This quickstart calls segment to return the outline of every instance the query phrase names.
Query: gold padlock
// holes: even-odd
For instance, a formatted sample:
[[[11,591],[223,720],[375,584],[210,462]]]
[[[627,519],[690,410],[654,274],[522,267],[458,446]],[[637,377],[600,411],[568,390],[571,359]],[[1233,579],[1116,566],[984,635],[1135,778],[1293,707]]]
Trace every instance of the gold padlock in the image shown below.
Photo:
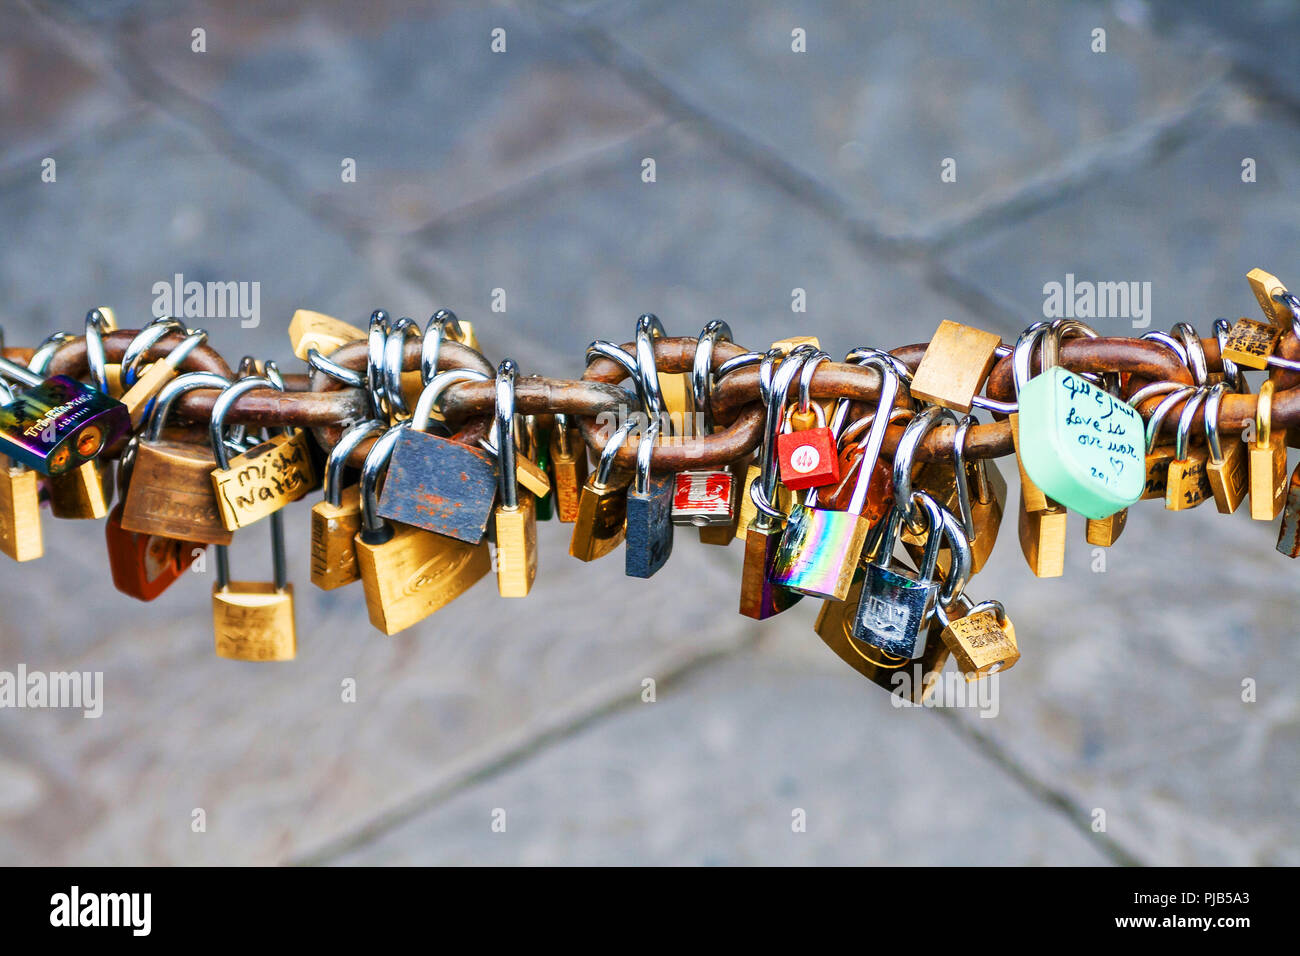
[[[1128,509],[1122,509],[1102,519],[1088,519],[1086,527],[1086,539],[1089,544],[1102,547],[1110,547],[1118,540],[1126,525]]]
[[[1020,658],[1014,627],[999,601],[985,601],[971,607],[962,617],[952,617],[940,636],[941,641],[946,645],[967,681],[977,680],[991,673],[1004,671],[1012,667]]]
[[[219,545],[216,552],[217,576],[212,595],[215,650],[218,657],[237,660],[265,662],[294,660],[296,653],[296,628],[292,586],[286,579],[282,515],[274,514],[271,520],[274,578],[271,582],[230,581],[228,548]]]
[[[311,517],[311,581],[322,590],[337,589],[360,579],[354,542],[362,523],[360,487],[356,485],[343,488],[343,476],[349,457],[366,438],[384,432],[384,425],[375,419],[357,424],[346,430],[328,457],[324,487],[324,499],[313,506]]]
[[[1221,348],[1221,358],[1235,363],[1240,366],[1260,370],[1266,369],[1268,364],[1267,360],[1273,353],[1284,330],[1274,325],[1251,320],[1243,317],[1233,324],[1226,337]]]
[[[310,350],[315,349],[323,355],[328,356],[345,344],[368,338],[365,331],[343,321],[315,311],[299,309],[294,314],[289,324],[288,332],[293,352],[297,358],[306,361]]]
[[[596,470],[586,481],[580,492],[577,515],[571,537],[569,552],[571,556],[587,562],[595,560],[612,552],[624,541],[626,529],[627,489],[632,477],[631,471],[614,469],[614,461],[618,450],[623,447],[636,422],[630,418],[616,430],[603,448]]]
[[[538,565],[536,529],[536,499],[530,494],[518,495],[519,488],[524,482],[525,468],[517,468],[516,462],[527,462],[525,456],[517,455],[514,437],[514,395],[517,367],[512,359],[503,359],[497,369],[496,440],[499,465],[498,503],[494,511],[498,592],[504,597],[526,597],[536,577]]]
[[[1209,457],[1206,467],[1206,474],[1218,512],[1225,514],[1234,514],[1248,491],[1248,481],[1245,445],[1234,435],[1225,445],[1221,440],[1218,422],[1222,399],[1226,386],[1222,381],[1211,387],[1205,403],[1204,421]]]
[[[1065,545],[1068,513],[1066,509],[1054,503],[1041,511],[1029,511],[1026,506],[1025,496],[1022,488],[1018,522],[1019,538],[1022,552],[1031,571],[1038,577],[1058,577],[1064,574]]]
[[[110,489],[106,487],[106,482],[111,481],[111,477],[97,461],[89,461],[69,471],[50,478],[49,483],[51,514],[60,519],[87,520],[105,518],[109,510],[108,503],[112,496]]]
[[[948,408],[966,416],[970,413],[974,397],[978,394],[994,364],[1001,341],[1001,336],[944,319],[928,344],[911,382],[910,393],[914,399]]]
[[[1255,423],[1255,441],[1248,447],[1248,469],[1250,496],[1250,511],[1252,519],[1270,521],[1276,519],[1283,509],[1287,490],[1287,468],[1288,458],[1285,429],[1272,429],[1271,412],[1274,383],[1270,378],[1261,385],[1257,399],[1257,409]]]
[[[1288,307],[1279,298],[1286,295],[1288,290],[1277,277],[1259,268],[1253,268],[1247,275],[1248,283],[1262,310],[1271,323],[1283,332],[1290,331],[1292,323],[1292,315]]]
[[[35,560],[43,555],[43,538],[40,520],[38,475],[34,470],[14,465],[6,456],[0,456],[0,551],[17,561]]]
[[[587,448],[580,431],[569,424],[568,417],[557,413],[550,437],[550,451],[551,463],[554,474],[555,509],[558,520],[565,523],[574,523],[577,519],[581,492],[587,478],[588,466]]]
[[[1196,413],[1205,398],[1205,390],[1198,389],[1186,401],[1178,422],[1175,445],[1175,455],[1168,468],[1165,507],[1170,510],[1186,510],[1198,506],[1204,501],[1213,497],[1207,472],[1208,457],[1204,449],[1190,447],[1190,428]]]

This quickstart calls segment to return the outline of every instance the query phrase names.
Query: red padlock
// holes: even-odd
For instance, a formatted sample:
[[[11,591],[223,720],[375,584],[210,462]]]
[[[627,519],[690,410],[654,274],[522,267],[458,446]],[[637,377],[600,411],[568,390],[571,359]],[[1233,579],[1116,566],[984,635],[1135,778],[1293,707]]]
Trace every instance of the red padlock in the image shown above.
[[[792,491],[835,484],[840,479],[840,464],[835,437],[826,425],[825,412],[816,402],[810,404],[817,422],[816,426],[800,431],[791,430],[791,413],[795,406],[786,412],[783,429],[776,440],[781,482]]]
[[[123,593],[142,601],[152,601],[178,579],[193,563],[197,552],[206,548],[206,544],[181,541],[160,536],[127,531],[120,526],[123,506],[120,502],[109,515],[105,528],[110,570],[114,586]]]

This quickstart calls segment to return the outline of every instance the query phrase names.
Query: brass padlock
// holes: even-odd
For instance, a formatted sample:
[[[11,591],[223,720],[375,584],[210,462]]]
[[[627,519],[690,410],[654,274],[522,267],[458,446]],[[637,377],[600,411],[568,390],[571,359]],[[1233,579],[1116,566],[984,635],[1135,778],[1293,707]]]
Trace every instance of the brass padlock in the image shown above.
[[[367,339],[366,331],[325,314],[304,309],[298,309],[293,314],[288,329],[292,350],[297,358],[306,361],[310,352],[313,348],[326,357],[347,343]]]
[[[162,359],[154,362],[125,390],[120,399],[127,409],[134,429],[138,429],[143,422],[152,402],[167,384],[175,378],[182,362],[200,345],[207,340],[207,331],[198,330],[191,333]]]
[[[128,481],[124,479],[125,495],[121,524],[124,530],[135,533],[212,544],[229,545],[233,536],[223,522],[214,491],[211,474],[216,465],[216,457],[208,446],[163,440],[162,433],[167,414],[177,398],[188,391],[203,388],[224,389],[229,383],[223,376],[209,372],[194,372],[179,376],[168,383],[158,395],[144,433],[135,440]]]
[[[506,358],[499,364],[496,379],[496,441],[499,465],[498,503],[494,512],[494,526],[496,534],[496,563],[499,594],[504,597],[526,597],[536,577],[538,565],[536,529],[536,501],[530,494],[518,495],[523,472],[515,462],[528,460],[517,455],[514,436],[515,402],[514,395],[517,367],[513,360]]]
[[[1283,304],[1282,297],[1286,295],[1288,290],[1277,277],[1259,268],[1252,268],[1246,277],[1251,289],[1264,313],[1271,323],[1283,332],[1290,331],[1292,323],[1292,315],[1287,306]]]
[[[106,485],[106,480],[111,480],[111,475],[106,476],[105,467],[96,461],[88,461],[63,474],[50,477],[49,484],[51,514],[60,519],[89,520],[107,517],[112,492]]]
[[[1285,429],[1272,429],[1271,412],[1274,383],[1270,378],[1261,385],[1257,398],[1257,409],[1255,423],[1255,441],[1248,447],[1248,467],[1250,498],[1250,511],[1252,519],[1270,521],[1276,519],[1283,509],[1287,492],[1287,468],[1288,458]]]
[[[1089,544],[1101,547],[1110,547],[1118,540],[1126,525],[1128,509],[1123,509],[1104,518],[1087,520],[1086,531],[1086,539]]]
[[[271,521],[274,575],[272,582],[230,580],[228,548],[217,545],[216,556],[217,572],[212,597],[215,650],[218,657],[247,661],[292,661],[296,655],[296,629],[292,586],[286,579],[282,515],[274,514]]]
[[[626,494],[632,475],[628,470],[616,471],[614,467],[615,455],[624,445],[636,422],[629,418],[613,434],[602,450],[595,472],[588,478],[580,492],[577,517],[572,533],[569,550],[570,555],[583,561],[592,561],[611,553],[624,541],[627,500]]]
[[[1260,370],[1267,369],[1268,359],[1273,353],[1284,330],[1275,325],[1251,320],[1243,317],[1233,324],[1221,346],[1221,358],[1245,367]]]
[[[1177,425],[1174,459],[1169,463],[1165,501],[1166,508],[1170,510],[1186,510],[1197,506],[1213,496],[1207,472],[1208,456],[1203,449],[1193,448],[1190,443],[1190,429],[1196,413],[1205,398],[1205,390],[1198,388],[1186,401]]]
[[[565,523],[573,523],[577,521],[581,491],[586,481],[588,470],[587,448],[580,431],[569,424],[568,416],[557,413],[550,437],[550,450],[551,464],[554,474],[554,505],[558,520]]]
[[[977,680],[990,674],[1010,669],[1020,658],[1014,627],[1000,602],[989,600],[970,607],[969,598],[961,598],[969,607],[964,615],[950,617],[939,638],[947,647],[967,681]]]
[[[1028,511],[1022,488],[1018,522],[1019,538],[1022,552],[1031,571],[1038,577],[1057,577],[1063,575],[1067,518],[1068,513],[1065,508],[1054,504],[1040,511]]]
[[[378,513],[377,486],[403,428],[410,428],[409,420],[386,432],[372,447],[363,464],[360,487],[362,526],[355,539],[355,552],[371,625],[389,636],[418,623],[468,590],[492,569],[487,540],[473,544],[406,525],[386,522]]]
[[[343,433],[338,444],[331,450],[327,463],[324,487],[324,500],[313,506],[311,514],[311,580],[319,589],[330,590],[344,586],[360,579],[355,550],[355,538],[361,528],[361,512],[360,489],[358,485],[343,487],[343,476],[349,457],[366,438],[384,432],[385,426],[377,420],[368,420],[353,426]]]
[[[1164,399],[1157,405],[1148,418],[1146,428],[1145,471],[1144,488],[1141,500],[1165,499],[1168,487],[1168,473],[1170,464],[1177,455],[1174,443],[1160,442],[1160,433],[1164,421],[1171,409],[1196,391],[1193,387],[1173,385]]]
[[[1221,440],[1218,422],[1222,399],[1226,386],[1222,381],[1211,387],[1205,403],[1204,419],[1209,457],[1206,468],[1206,474],[1218,511],[1224,514],[1234,514],[1248,491],[1248,481],[1245,445],[1234,435],[1225,446]]]
[[[43,555],[43,537],[40,521],[38,476],[35,471],[12,463],[6,456],[0,456],[0,551],[16,561],[35,560]]]
[[[970,413],[974,397],[978,394],[994,364],[1001,341],[1001,336],[944,319],[928,344],[910,384],[910,394],[916,400],[945,407],[966,416]]]

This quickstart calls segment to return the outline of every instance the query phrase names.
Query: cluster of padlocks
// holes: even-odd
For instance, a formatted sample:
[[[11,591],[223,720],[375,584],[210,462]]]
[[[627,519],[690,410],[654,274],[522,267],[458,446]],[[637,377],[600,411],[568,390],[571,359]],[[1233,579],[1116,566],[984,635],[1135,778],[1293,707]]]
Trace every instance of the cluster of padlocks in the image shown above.
[[[732,336],[725,322],[711,322],[694,341],[691,372],[659,371],[655,351],[664,329],[652,314],[639,318],[631,345],[592,342],[587,362],[613,362],[629,383],[616,414],[585,430],[570,412],[516,413],[516,363],[505,358],[490,376],[471,326],[443,309],[424,328],[376,311],[367,330],[312,311],[296,312],[289,330],[294,353],[337,387],[363,394],[365,414],[340,422],[332,448],[304,428],[226,424],[251,393],[293,395],[275,364],[246,358],[234,375],[184,369],[207,335],[168,318],[151,322],[108,362],[103,335],[116,327],[110,309],[91,310],[83,340],[58,332],[20,361],[0,358],[0,452],[0,550],[21,562],[41,555],[40,507],[64,518],[105,518],[109,563],[116,588],[144,602],[161,595],[209,546],[217,547],[213,615],[217,655],[242,660],[288,660],[297,654],[292,587],[287,580],[282,509],[324,485],[311,517],[311,581],[326,591],[361,581],[371,623],[386,635],[410,628],[493,572],[504,597],[526,597],[538,572],[536,521],[571,522],[570,555],[589,562],[623,548],[627,576],[649,578],[668,562],[676,529],[688,528],[708,545],[744,544],[739,613],[762,621],[809,596],[824,600],[815,631],[850,666],[893,691],[899,670],[914,669],[911,699],[922,701],[950,656],[969,681],[1009,668],[1020,658],[1014,628],[1000,602],[967,597],[968,584],[989,558],[1002,521],[1007,487],[989,454],[967,454],[978,409],[1008,422],[1020,473],[1018,536],[1027,565],[1038,577],[1063,574],[1067,511],[1086,517],[1088,543],[1107,548],[1120,537],[1129,505],[1150,498],[1183,510],[1209,500],[1230,514],[1248,497],[1252,518],[1272,521],[1286,509],[1277,548],[1300,554],[1300,480],[1287,481],[1286,433],[1272,424],[1273,377],[1258,390],[1252,429],[1224,437],[1220,422],[1225,397],[1249,393],[1242,369],[1300,370],[1275,350],[1300,316],[1300,302],[1274,277],[1255,269],[1248,277],[1268,320],[1216,321],[1214,362],[1190,324],[1143,335],[1177,357],[1181,380],[1135,382],[1122,368],[1072,372],[1058,363],[1065,341],[1098,334],[1079,320],[1036,321],[1008,346],[995,334],[944,320],[915,363],[880,349],[856,348],[836,364],[812,337],[782,340],[763,352],[714,351]],[[728,462],[674,471],[656,467],[656,455],[687,434],[714,434],[714,392],[743,368],[757,374],[758,439]],[[227,551],[234,533],[266,520],[272,533],[273,573],[270,581],[231,581]],[[494,388],[490,420],[456,433],[445,406],[454,390],[485,381]],[[203,442],[170,427],[183,395],[214,392]],[[820,369],[845,366],[869,373],[870,388],[829,399],[815,387]],[[88,382],[47,372],[61,348],[84,342]],[[981,394],[999,360],[1011,362],[1014,402]],[[443,367],[444,342],[471,349],[483,367]],[[365,343],[364,373],[334,360],[348,343]],[[420,340],[419,369],[405,368],[409,339]],[[1171,441],[1164,440],[1165,421],[1180,405]],[[943,432],[944,455],[926,449]]]

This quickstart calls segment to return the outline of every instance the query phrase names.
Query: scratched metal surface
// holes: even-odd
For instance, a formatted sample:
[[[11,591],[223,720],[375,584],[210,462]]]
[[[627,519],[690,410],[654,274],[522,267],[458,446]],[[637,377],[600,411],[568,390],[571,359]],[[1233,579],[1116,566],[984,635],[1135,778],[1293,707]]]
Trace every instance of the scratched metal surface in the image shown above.
[[[1010,335],[1041,314],[1045,281],[1151,281],[1151,328],[1253,313],[1243,273],[1256,263],[1284,275],[1298,242],[1295,79],[1261,48],[1296,31],[1277,4],[1230,22],[1211,4],[908,4],[721,4],[590,2],[342,5],[49,1],[0,9],[0,300],[8,340],[27,344],[105,302],[129,325],[149,317],[159,281],[259,281],[261,323],[205,320],[216,348],[292,362],[283,328],[299,306],[357,321],[377,306],[421,320],[439,306],[472,320],[490,358],[510,352],[526,373],[575,374],[591,338],[626,339],[639,312],[655,310],[675,335],[725,317],[745,345],[814,330],[830,351],[923,340],[944,317]],[[489,579],[413,631],[387,640],[368,629],[359,587],[319,593],[306,581],[307,505],[288,512],[301,651],[293,665],[242,665],[213,658],[206,576],[184,580],[152,605],[134,605],[109,586],[98,524],[46,521],[47,558],[0,569],[0,669],[103,671],[104,715],[0,709],[0,862],[165,863],[269,862],[1300,863],[1295,827],[1299,715],[1289,562],[1272,552],[1273,527],[1208,511],[1172,514],[1146,504],[1134,510],[1118,546],[1098,557],[1071,523],[1065,578],[1038,582],[1024,569],[1010,524],[971,593],[1005,601],[1025,654],[985,706],[905,710],[840,663],[813,633],[814,600],[760,626],[736,615],[740,549],[703,547],[679,530],[668,566],[646,582],[625,577],[621,553],[588,566],[567,558],[567,527],[542,522],[539,584],[525,602],[499,599]],[[236,537],[239,573],[270,573],[264,527]],[[807,53],[790,51],[792,28],[807,30]],[[1097,320],[1102,331],[1133,333],[1128,320]],[[1240,181],[1244,157],[1258,161],[1257,182]],[[1088,49],[1096,27],[1107,29],[1107,52]],[[341,182],[343,159],[356,159],[357,182]],[[957,182],[939,181],[944,159],[956,160]],[[488,49],[495,28],[506,30],[506,53]],[[57,160],[56,182],[39,179],[45,157]],[[793,289],[804,290],[807,313],[791,313]],[[206,30],[206,53],[191,51],[194,29]]]

